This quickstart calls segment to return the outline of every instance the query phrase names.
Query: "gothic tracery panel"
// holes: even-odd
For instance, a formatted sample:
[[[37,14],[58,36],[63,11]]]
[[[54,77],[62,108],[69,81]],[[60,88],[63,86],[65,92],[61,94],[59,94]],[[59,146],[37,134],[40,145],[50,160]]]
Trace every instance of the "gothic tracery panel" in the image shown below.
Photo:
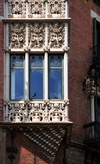
[[[29,29],[29,47],[32,48],[43,48],[43,47],[45,43],[45,27],[43,23],[41,23],[35,22],[37,23],[30,24]]]
[[[13,18],[25,18],[26,10],[26,5],[25,0],[11,0],[13,1],[9,0],[8,1],[8,17]]]
[[[62,23],[54,22],[56,23],[51,23],[49,26],[49,47],[52,48],[59,48],[63,47],[64,43],[64,39],[65,31],[64,24]]]
[[[65,15],[65,0],[48,0],[48,17],[64,17]]]
[[[13,23],[9,25],[9,48],[12,49],[10,48],[20,49],[24,48],[25,42],[25,37],[26,33],[25,29],[25,25],[21,23]]]
[[[41,0],[29,0],[28,11],[29,15],[27,16],[31,18],[34,17],[44,17],[45,11],[45,5],[43,5],[43,1]]]

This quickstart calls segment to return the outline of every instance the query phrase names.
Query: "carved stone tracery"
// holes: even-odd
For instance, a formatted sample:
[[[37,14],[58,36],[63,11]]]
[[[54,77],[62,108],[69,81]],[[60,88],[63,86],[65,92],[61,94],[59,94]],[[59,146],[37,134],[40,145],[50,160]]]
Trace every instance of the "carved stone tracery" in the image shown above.
[[[10,46],[8,47],[12,48],[19,49],[24,47],[25,43],[25,37],[26,33],[25,28],[25,24],[17,23],[13,23],[9,25],[9,44]]]
[[[29,0],[28,11],[29,11],[29,15],[28,15],[30,18],[35,17],[44,17],[45,10],[45,6],[43,5],[43,1],[41,0]]]
[[[62,47],[64,44],[64,39],[65,31],[64,24],[62,23],[54,22],[56,23],[51,23],[49,27],[49,44],[50,48],[62,48]]]
[[[48,100],[41,102],[35,103],[37,102],[32,102],[28,100],[27,101],[23,101],[22,103],[15,102],[5,101],[4,105],[6,106],[6,114],[5,121],[16,122],[42,122],[40,121],[49,122],[51,121],[56,122],[65,122],[66,118],[66,114],[65,110],[69,103],[68,99],[67,102],[61,102],[55,103],[51,102]]]
[[[65,0],[58,0],[60,1],[56,0],[48,0],[48,9],[49,13],[48,16],[51,17],[64,17],[65,13]]]
[[[29,30],[29,47],[32,48],[42,48],[44,46],[45,42],[45,27],[43,23],[37,23],[39,22],[35,23],[34,23],[30,25]]]
[[[11,0],[13,1],[9,0],[8,1],[8,15],[9,17],[14,18],[14,17],[17,18],[24,18],[26,13],[26,5],[25,0]]]

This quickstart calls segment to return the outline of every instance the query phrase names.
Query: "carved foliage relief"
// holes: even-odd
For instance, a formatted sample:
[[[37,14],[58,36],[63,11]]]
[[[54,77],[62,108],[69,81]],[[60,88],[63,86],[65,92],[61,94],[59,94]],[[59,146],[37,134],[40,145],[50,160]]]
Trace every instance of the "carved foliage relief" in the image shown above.
[[[48,15],[48,17],[58,17],[60,18],[65,17],[65,1],[67,0],[46,0],[46,2],[44,5],[43,0],[7,0],[8,2],[8,17],[13,18],[25,18],[27,13],[29,18],[33,18],[37,17],[42,18],[46,16],[44,15]]]
[[[19,49],[24,47],[25,43],[25,37],[26,33],[25,29],[25,25],[20,23],[13,23],[9,25],[9,40],[10,48],[12,48]]]
[[[49,11],[48,17],[64,17],[65,13],[65,0],[48,0],[48,13]]]
[[[64,39],[65,31],[64,24],[62,23],[54,22],[56,23],[51,23],[49,27],[49,47],[52,48],[61,48],[64,44]]]
[[[42,48],[44,46],[45,42],[45,27],[43,23],[37,23],[39,22],[35,23],[34,23],[30,25],[29,30],[29,47],[32,48]]]
[[[29,9],[29,15],[28,15],[30,18],[35,17],[44,17],[45,9],[45,5],[43,5],[43,1],[41,0],[29,0],[28,11]]]
[[[25,0],[8,0],[8,17],[14,18],[12,17],[19,18],[24,18],[26,13],[26,5]]]

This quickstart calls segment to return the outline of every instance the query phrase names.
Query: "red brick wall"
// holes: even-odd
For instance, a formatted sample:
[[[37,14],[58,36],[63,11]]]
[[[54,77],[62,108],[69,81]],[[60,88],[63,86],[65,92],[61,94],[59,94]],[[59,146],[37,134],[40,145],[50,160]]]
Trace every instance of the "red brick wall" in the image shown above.
[[[21,133],[23,132],[17,132],[16,131],[14,140],[14,144],[13,146],[17,148],[18,152],[13,154],[14,156],[15,154],[15,159],[13,161],[14,164],[52,164],[52,163],[38,148],[28,139]],[[11,141],[10,132],[7,132],[7,136],[6,147],[11,147]],[[10,153],[6,153],[6,164],[9,164],[10,162],[9,158],[7,157],[11,154]]]
[[[82,90],[83,89],[82,84],[84,80],[87,76],[87,72],[89,68],[89,67],[92,63],[92,53],[90,50],[90,49],[93,45],[93,19],[90,15],[90,13],[91,9],[100,15],[100,8],[92,1],[94,0],[89,0],[89,2],[88,3],[84,3],[84,0],[70,0],[69,3],[69,15],[71,18],[70,38],[70,44],[69,63],[69,94],[70,104],[69,117],[70,119],[73,123],[72,136],[72,140],[78,141],[79,142],[83,142],[84,137],[85,133],[83,127],[84,124],[88,122],[88,106],[86,94],[87,93]]]
[[[71,19],[70,40],[69,66],[69,94],[70,104],[69,117],[72,122],[73,120],[72,136],[72,140],[80,142],[83,142],[83,140],[85,136],[85,132],[83,128],[83,125],[88,122],[88,107],[87,101],[86,94],[83,90],[82,84],[87,75],[87,72],[89,68],[89,66],[92,62],[92,53],[90,49],[93,45],[93,20],[90,15],[90,11],[91,9],[96,12],[100,15],[100,8],[91,0],[89,0],[89,2],[85,4],[83,0],[70,0],[69,3],[69,11]],[[25,137],[22,133],[18,132],[17,131],[14,141],[14,146],[18,148],[18,152],[19,153],[15,154],[16,159],[14,160],[14,164],[49,164],[53,163],[49,160],[47,158],[41,151]],[[0,110],[2,110],[3,88],[3,28],[3,24],[1,20],[0,22],[0,70],[1,68],[0,75]],[[77,158],[81,156],[81,164],[84,160],[83,161],[84,156],[84,152],[81,150],[73,148],[69,148],[71,149],[68,149],[68,159],[69,164],[75,163],[80,164],[80,162]],[[63,164],[63,147],[64,149],[63,145],[62,148],[60,152],[55,161],[55,164]],[[11,144],[10,135],[11,134],[7,133],[7,147],[12,145]],[[9,153],[7,153],[6,158],[6,164],[10,163],[10,160],[8,158]],[[0,13],[2,16],[1,11],[2,13],[2,7],[0,7]],[[0,115],[0,120],[2,120],[2,115]],[[72,153],[73,159],[71,156]]]
[[[4,120],[3,119],[3,93],[4,79],[4,28],[3,30],[4,26],[3,28],[3,23],[0,19],[0,121]],[[3,16],[3,0],[0,0],[0,16]]]

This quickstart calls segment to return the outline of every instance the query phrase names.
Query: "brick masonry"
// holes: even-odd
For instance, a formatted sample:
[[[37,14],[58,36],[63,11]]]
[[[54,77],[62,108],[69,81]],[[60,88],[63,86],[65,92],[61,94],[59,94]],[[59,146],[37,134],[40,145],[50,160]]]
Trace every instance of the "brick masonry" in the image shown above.
[[[90,13],[91,9],[100,15],[100,8],[92,1],[94,0],[89,0],[89,2],[85,4],[83,0],[69,0],[69,16],[71,17],[70,34],[70,42],[69,63],[69,100],[70,98],[69,117],[72,122],[73,122],[72,135],[71,139],[80,143],[83,143],[83,141],[85,137],[85,132],[83,128],[83,125],[88,122],[88,104],[86,94],[83,90],[83,88],[82,84],[87,75],[87,72],[89,68],[90,64],[92,64],[92,53],[90,49],[93,45],[93,20],[90,15]],[[19,153],[15,154],[16,159],[14,160],[14,164],[52,164],[52,162],[33,144],[21,133],[17,131],[14,141],[14,146],[18,148],[18,152]],[[4,120],[3,119],[3,103],[4,71],[4,47],[3,49],[4,42],[4,38],[3,23],[0,19],[0,121]],[[75,147],[69,147],[67,150],[66,156],[67,160],[67,164],[84,164],[84,156],[85,150]],[[64,150],[65,145],[62,144],[60,148],[57,156],[55,159],[54,164],[63,164]],[[11,145],[10,133],[8,132],[7,131],[6,138],[6,144],[5,148]],[[0,16],[3,16],[3,0],[0,0]],[[2,162],[1,164],[8,164],[11,162],[8,158],[9,153],[6,153],[6,163]],[[3,148],[3,152],[2,154],[0,150],[0,160],[2,160],[4,156],[3,156],[6,149],[4,150]],[[1,146],[2,138],[0,138],[0,148]]]
[[[67,164],[84,164],[84,150],[77,148],[73,147],[69,147],[67,153]]]

